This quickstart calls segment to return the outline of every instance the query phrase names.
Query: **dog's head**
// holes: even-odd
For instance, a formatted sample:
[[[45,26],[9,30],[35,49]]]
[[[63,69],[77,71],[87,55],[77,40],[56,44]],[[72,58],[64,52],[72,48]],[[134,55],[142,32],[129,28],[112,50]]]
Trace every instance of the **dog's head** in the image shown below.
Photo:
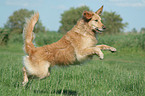
[[[86,22],[88,22],[89,27],[93,30],[91,31],[100,32],[98,33],[102,32],[105,28],[106,27],[102,24],[100,15],[101,15],[103,9],[103,5],[100,9],[97,9],[99,10],[95,12],[89,11],[84,11],[83,14],[83,18],[84,18]]]

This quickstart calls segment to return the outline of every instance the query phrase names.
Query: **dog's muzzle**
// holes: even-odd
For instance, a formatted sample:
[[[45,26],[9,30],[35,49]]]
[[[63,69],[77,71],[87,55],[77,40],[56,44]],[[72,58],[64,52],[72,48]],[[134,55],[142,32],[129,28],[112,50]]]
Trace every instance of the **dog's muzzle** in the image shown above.
[[[101,29],[97,28],[95,28],[95,31],[99,33],[102,33],[106,28],[104,25]]]

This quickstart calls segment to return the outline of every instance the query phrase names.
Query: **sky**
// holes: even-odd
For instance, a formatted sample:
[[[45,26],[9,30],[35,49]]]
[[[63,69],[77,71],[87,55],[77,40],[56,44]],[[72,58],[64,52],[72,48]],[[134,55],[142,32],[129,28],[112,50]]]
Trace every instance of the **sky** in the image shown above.
[[[96,11],[103,5],[104,5],[104,11],[113,12],[115,11],[117,15],[118,13],[123,19],[123,23],[127,22],[129,24],[125,29],[125,31],[130,31],[134,28],[136,28],[139,32],[142,27],[144,27],[145,29],[145,0],[0,0],[0,27],[3,27],[6,22],[8,21],[8,17],[12,15],[14,11],[16,11],[23,8],[30,10],[38,11],[40,16],[40,19],[45,28],[51,31],[57,31],[59,28],[61,24],[60,22],[61,18],[61,14],[65,11],[70,9],[72,7],[76,8],[82,6],[86,5],[87,6],[92,10],[95,12]]]

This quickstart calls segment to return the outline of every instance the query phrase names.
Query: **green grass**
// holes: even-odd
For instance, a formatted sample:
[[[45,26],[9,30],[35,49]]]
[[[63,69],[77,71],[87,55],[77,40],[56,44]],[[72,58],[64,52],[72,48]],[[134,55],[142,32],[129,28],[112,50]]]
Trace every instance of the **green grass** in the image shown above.
[[[0,96],[63,96],[69,96],[67,95],[76,96],[145,96],[145,52],[142,50],[133,49],[125,48],[119,49],[118,47],[118,52],[112,54],[111,52],[103,51],[103,52],[105,56],[104,60],[99,60],[97,56],[96,56],[91,60],[84,63],[85,64],[71,66],[67,67],[58,67],[56,66],[51,69],[51,76],[43,80],[36,80],[38,79],[30,80],[29,82],[24,88],[21,84],[21,83],[23,79],[22,70],[22,56],[24,56],[24,54],[22,50],[22,45],[12,44],[14,45],[11,45],[0,47]]]
[[[23,80],[22,69],[22,58],[25,54],[23,53],[22,46],[22,35],[15,34],[15,36],[11,36],[7,46],[0,46],[0,96],[57,96],[63,95],[67,96],[69,95],[76,96],[145,96],[145,50],[145,34],[130,34],[126,35],[122,34],[116,35],[112,35],[98,36],[99,44],[105,44],[113,46],[117,49],[117,53],[112,54],[111,52],[103,51],[105,56],[104,60],[99,60],[97,56],[96,56],[91,60],[80,65],[76,65],[67,67],[60,67],[56,66],[52,68],[50,77],[43,80],[39,80],[35,79],[34,80],[30,80],[28,84],[24,87],[20,84]],[[36,34],[36,45],[40,46],[54,42],[58,40],[63,36],[61,34],[50,32],[47,33],[40,33]]]

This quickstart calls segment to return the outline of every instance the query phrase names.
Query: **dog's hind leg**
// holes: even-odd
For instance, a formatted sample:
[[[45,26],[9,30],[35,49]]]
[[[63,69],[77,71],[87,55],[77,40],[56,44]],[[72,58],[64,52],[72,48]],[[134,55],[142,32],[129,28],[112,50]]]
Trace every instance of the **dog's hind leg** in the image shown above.
[[[97,45],[96,47],[101,49],[102,50],[108,50],[112,52],[116,52],[117,51],[116,48],[110,46],[104,45]]]
[[[23,70],[23,82],[22,83],[24,87],[26,85],[28,81],[28,77],[26,72],[26,68],[24,66],[22,70]]]
[[[42,79],[46,77],[50,76],[50,69],[51,65],[50,67],[50,62],[46,61],[42,61],[41,63],[40,61],[38,68],[37,66],[37,70],[40,70],[38,71],[36,76],[40,78],[38,79]]]
[[[51,68],[50,66],[48,69],[48,75],[46,76],[50,76]]]

